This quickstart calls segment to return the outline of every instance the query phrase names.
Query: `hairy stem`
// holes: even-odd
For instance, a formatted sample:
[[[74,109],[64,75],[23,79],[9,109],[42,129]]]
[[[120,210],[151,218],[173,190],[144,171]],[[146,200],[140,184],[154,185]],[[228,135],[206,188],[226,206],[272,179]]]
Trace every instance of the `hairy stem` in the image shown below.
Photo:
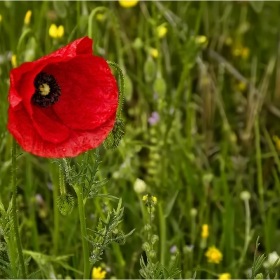
[[[54,223],[53,242],[53,251],[55,255],[57,254],[59,245],[59,230],[60,226],[59,217],[59,209],[57,203],[58,198],[59,194],[59,181],[58,179],[56,165],[55,166],[52,162],[51,165],[52,179],[53,189],[53,193],[54,213]]]
[[[82,188],[78,186],[76,186],[74,187],[77,197],[78,201],[78,205],[80,222],[81,233],[83,250],[84,266],[84,279],[88,279],[90,271],[89,270],[90,266],[89,261],[89,253],[88,242],[86,239],[87,235],[86,224],[86,219],[85,215],[83,199],[83,195]]]
[[[163,208],[161,203],[159,203],[158,206],[159,219],[160,235],[160,261],[162,265],[165,265],[166,247],[166,222],[164,217]]]
[[[13,246],[12,245],[9,238],[7,239],[5,239],[5,240],[7,244],[8,250],[8,254],[11,266],[12,272],[14,277],[16,278],[17,273],[16,262],[16,250],[14,249],[17,249]],[[11,233],[12,238],[14,235],[14,231],[12,228]]]
[[[16,243],[19,259],[19,261],[22,273],[22,278],[27,278],[26,275],[25,267],[24,262],[22,250],[22,246],[19,233],[19,229],[17,213],[16,198],[17,188],[16,183],[16,143],[14,139],[13,138],[12,151],[12,194],[13,192],[12,199],[12,215],[14,228],[14,232]]]

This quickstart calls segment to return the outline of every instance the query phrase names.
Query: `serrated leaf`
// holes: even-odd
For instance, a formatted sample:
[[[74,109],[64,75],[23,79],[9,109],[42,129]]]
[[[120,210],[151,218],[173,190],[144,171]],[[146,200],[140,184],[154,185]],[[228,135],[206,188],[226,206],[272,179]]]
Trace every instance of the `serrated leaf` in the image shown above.
[[[57,205],[60,212],[63,216],[67,216],[68,215],[72,212],[74,205],[74,199],[70,194],[66,193],[67,194],[62,194],[58,197],[57,201]]]

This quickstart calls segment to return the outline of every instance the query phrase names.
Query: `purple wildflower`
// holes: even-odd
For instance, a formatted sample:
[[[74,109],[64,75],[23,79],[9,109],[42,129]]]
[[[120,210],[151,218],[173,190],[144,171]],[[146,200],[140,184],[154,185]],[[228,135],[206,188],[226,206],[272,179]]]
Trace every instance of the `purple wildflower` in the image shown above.
[[[48,189],[52,191],[53,191],[53,185],[52,184],[48,182],[47,185]]]
[[[152,112],[151,116],[148,120],[148,121],[150,125],[154,125],[159,122],[160,118],[159,114],[156,112]]]
[[[41,194],[36,194],[35,198],[37,203],[39,204],[43,204],[44,202],[42,197]]]
[[[177,247],[178,246],[174,245],[170,248],[170,253],[174,254],[175,253],[177,252]]]

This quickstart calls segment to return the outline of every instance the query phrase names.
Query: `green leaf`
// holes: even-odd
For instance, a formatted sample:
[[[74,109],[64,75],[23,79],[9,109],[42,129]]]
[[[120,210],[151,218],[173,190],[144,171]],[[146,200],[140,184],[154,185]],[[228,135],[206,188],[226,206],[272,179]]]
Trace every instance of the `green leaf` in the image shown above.
[[[67,194],[62,194],[58,197],[57,201],[57,205],[60,212],[63,216],[67,216],[68,215],[72,212],[74,205],[74,199],[70,194],[66,193]]]

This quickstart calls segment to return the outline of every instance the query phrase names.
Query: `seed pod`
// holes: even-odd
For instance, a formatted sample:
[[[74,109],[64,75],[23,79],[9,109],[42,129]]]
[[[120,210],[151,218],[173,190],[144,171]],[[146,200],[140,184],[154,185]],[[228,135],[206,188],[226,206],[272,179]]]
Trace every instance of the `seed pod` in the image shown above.
[[[156,73],[156,65],[153,59],[149,56],[145,62],[144,65],[144,73],[146,82],[150,82],[153,81]]]
[[[160,97],[164,97],[166,93],[166,84],[164,79],[160,76],[159,76],[155,79],[153,87],[154,88],[154,92],[158,94]]]

